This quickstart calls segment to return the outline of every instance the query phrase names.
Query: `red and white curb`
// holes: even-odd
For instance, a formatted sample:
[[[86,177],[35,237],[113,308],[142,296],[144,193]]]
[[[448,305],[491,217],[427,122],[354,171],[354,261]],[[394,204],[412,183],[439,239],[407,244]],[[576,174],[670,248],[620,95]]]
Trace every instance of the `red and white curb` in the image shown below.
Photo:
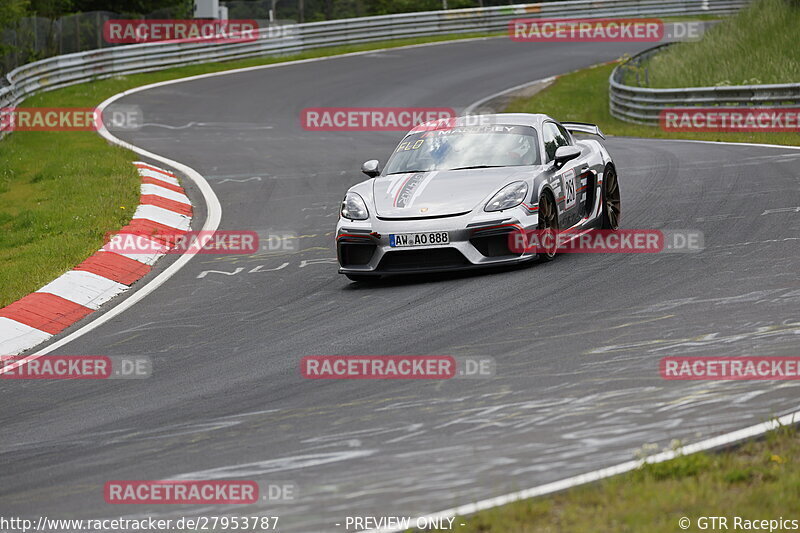
[[[109,250],[108,244],[71,270],[43,287],[0,310],[0,355],[16,355],[45,341],[96,310],[110,299],[127,290],[138,280],[148,273],[157,259],[165,254],[168,248],[155,243],[151,248],[160,251],[140,254],[117,253]],[[142,181],[140,202],[129,224],[120,230],[118,234],[132,234],[143,240],[157,233],[184,234],[190,230],[192,211],[191,203],[174,174],[142,162],[134,162]]]

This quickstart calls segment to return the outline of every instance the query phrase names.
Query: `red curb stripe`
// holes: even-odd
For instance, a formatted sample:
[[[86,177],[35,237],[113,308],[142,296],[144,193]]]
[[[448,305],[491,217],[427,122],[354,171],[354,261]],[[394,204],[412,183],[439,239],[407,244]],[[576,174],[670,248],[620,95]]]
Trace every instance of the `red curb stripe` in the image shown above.
[[[96,253],[74,268],[74,270],[90,272],[122,284],[130,286],[131,284],[145,275],[151,270],[150,266],[135,260],[113,252],[109,252],[101,251]]]
[[[151,195],[141,195],[140,200],[140,205],[151,205],[159,207],[185,215],[190,216],[192,215],[192,209],[191,205],[180,202],[155,195]]]
[[[184,189],[177,185],[172,184],[168,182],[155,178],[147,176],[142,176],[142,184],[151,184],[159,186],[180,193],[185,194]]]
[[[160,173],[173,178],[176,178],[175,174],[171,172],[155,167],[142,163],[138,163],[134,166],[141,169],[146,169]]]
[[[184,230],[180,230],[146,219],[137,219],[130,220],[132,222],[121,229],[117,234],[128,234],[139,235],[148,238],[161,244],[165,244],[169,245],[174,243],[176,235],[182,235],[188,232]]]
[[[58,296],[47,293],[36,292],[28,295],[0,310],[0,317],[8,318],[42,331],[54,335],[91,313],[93,310]]]

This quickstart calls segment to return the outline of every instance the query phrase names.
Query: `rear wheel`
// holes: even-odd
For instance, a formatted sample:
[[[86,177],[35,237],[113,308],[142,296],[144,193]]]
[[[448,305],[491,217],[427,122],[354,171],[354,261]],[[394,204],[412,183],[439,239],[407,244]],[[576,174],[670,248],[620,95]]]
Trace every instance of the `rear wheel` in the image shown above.
[[[602,193],[602,229],[615,230],[619,228],[619,224],[621,213],[620,191],[617,176],[614,168],[609,166],[604,174]]]
[[[544,261],[551,261],[555,258],[557,250],[557,241],[559,228],[558,219],[557,207],[552,195],[547,192],[543,192],[539,200],[539,220],[538,224],[539,236],[539,247],[543,250],[539,253],[539,257]]]

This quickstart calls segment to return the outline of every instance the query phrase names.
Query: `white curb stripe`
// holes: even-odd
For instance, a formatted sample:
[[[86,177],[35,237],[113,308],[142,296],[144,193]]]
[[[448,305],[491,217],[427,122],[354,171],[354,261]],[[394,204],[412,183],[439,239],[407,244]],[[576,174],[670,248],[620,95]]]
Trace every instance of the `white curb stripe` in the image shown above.
[[[141,184],[141,195],[155,195],[189,205],[191,205],[189,198],[184,194],[174,191],[152,184]]]
[[[162,175],[169,177],[173,177],[175,173],[162,169],[158,168],[150,163],[143,161],[134,161],[133,165],[137,167],[137,169],[142,170],[141,166],[150,167],[143,170],[150,170],[160,173]]]
[[[101,305],[115,296],[128,289],[127,286],[90,272],[73,270],[66,273],[35,292],[53,294],[94,310],[98,309]]]
[[[161,207],[145,204],[141,204],[137,208],[132,219],[145,219],[177,229],[189,231],[191,218],[189,217]]]
[[[127,257],[148,265],[152,265],[162,256],[168,251],[168,247],[162,244],[139,235],[134,235],[137,245],[143,249],[152,250],[163,250],[161,251],[155,251],[148,253],[123,253],[111,246],[111,244],[107,244],[98,251],[114,253]]]
[[[175,186],[180,186],[179,179],[175,178],[159,173],[149,169],[137,169],[140,176],[159,180]]]
[[[0,351],[0,355],[16,355],[29,348],[49,339],[52,335],[43,331],[39,330],[5,317],[0,317]]]

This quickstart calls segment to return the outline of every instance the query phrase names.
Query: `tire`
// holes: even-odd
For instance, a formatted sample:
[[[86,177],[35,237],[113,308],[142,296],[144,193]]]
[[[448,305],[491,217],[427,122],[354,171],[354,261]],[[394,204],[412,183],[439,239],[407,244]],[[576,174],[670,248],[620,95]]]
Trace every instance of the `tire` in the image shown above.
[[[557,248],[555,244],[559,228],[557,205],[551,193],[544,191],[540,197],[539,202],[539,221],[537,229],[540,231],[540,239],[544,242],[544,233],[553,232],[553,244],[555,245],[550,248],[546,248],[543,252],[538,254],[541,260],[547,262],[552,261],[557,254]]]
[[[368,282],[373,281],[378,279],[378,276],[365,275],[359,274],[345,274],[348,279],[355,282]]]
[[[601,221],[601,228],[605,230],[618,230],[619,224],[621,217],[621,209],[620,192],[617,174],[613,166],[608,166],[604,174],[603,185],[601,195],[602,206]]]

